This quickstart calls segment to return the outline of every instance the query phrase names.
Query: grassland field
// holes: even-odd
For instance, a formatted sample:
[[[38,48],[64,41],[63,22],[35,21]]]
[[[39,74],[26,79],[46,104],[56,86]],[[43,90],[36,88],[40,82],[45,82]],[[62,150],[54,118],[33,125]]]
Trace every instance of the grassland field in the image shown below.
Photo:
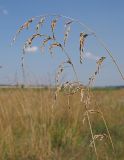
[[[96,160],[94,149],[91,144],[92,139],[88,125],[87,119],[84,119],[85,111],[84,107],[81,103],[79,94],[76,94],[70,97],[70,102],[68,105],[68,98],[62,93],[59,94],[55,103],[54,100],[54,91],[50,89],[36,89],[6,88],[0,88],[0,160]],[[124,89],[97,89],[93,90],[92,105],[93,108],[100,108],[103,114],[108,126],[113,142],[115,149],[115,156],[112,150],[111,145],[108,138],[101,140],[96,140],[96,147],[98,154],[99,160],[114,160],[112,159],[123,160],[124,158]],[[97,135],[102,134],[107,134],[106,129],[104,124],[101,118],[98,114],[91,114],[90,116],[93,129],[93,133]]]

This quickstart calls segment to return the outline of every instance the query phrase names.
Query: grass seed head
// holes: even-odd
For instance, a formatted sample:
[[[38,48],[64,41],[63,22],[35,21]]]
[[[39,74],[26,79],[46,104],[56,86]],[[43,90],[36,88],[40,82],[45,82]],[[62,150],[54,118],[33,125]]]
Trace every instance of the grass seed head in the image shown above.
[[[51,44],[49,48],[50,54],[53,55],[53,48],[56,47],[60,47],[62,50],[63,52],[63,47],[60,43],[56,42],[52,44]]]
[[[64,39],[64,47],[66,44],[66,42],[68,38],[70,30],[71,30],[71,25],[73,21],[68,21],[70,22],[66,22],[64,26],[65,26]]]
[[[80,51],[80,63],[82,63],[83,57],[83,50],[85,38],[89,35],[87,34],[86,34],[83,32],[81,32],[80,35],[80,49],[79,47]]]
[[[40,28],[41,28],[45,21],[45,17],[42,17],[36,26],[36,32],[38,32],[39,34]]]
[[[56,25],[56,24],[58,20],[58,18],[54,19],[53,19],[51,23],[51,29],[53,34],[53,38],[55,41],[55,36],[54,32]]]

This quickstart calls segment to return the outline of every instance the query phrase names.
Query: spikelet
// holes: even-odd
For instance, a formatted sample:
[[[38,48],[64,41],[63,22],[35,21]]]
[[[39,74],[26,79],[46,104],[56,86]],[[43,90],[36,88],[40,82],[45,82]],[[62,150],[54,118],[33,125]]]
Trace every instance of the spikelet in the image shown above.
[[[102,57],[96,62],[98,66],[97,69],[96,73],[99,73],[100,66],[101,66],[106,57]]]
[[[23,24],[19,29],[18,32],[20,32],[24,29],[27,28],[28,29],[30,25],[34,20],[34,18],[32,18],[30,19]]]
[[[67,60],[63,62],[59,65],[56,76],[56,80],[57,84],[58,84],[60,76],[63,72],[65,67],[65,64],[69,64],[73,63],[69,60]],[[66,82],[66,84],[67,84],[67,83]],[[62,86],[63,86],[63,85],[62,84]]]
[[[39,33],[40,29],[45,21],[45,17],[42,17],[36,26],[36,32]]]
[[[38,37],[41,37],[44,36],[38,33],[33,35],[32,35],[30,39],[31,44],[33,40]]]
[[[56,42],[52,44],[51,44],[49,48],[49,52],[50,52],[52,56],[53,54],[53,48],[56,47],[60,47],[62,50],[63,52],[63,47],[60,43]]]
[[[28,40],[28,43],[30,47],[32,45],[32,41],[36,38],[38,37],[42,37],[44,35],[39,34],[35,34],[31,36]]]
[[[94,135],[93,139],[90,141],[89,147],[93,147],[93,144],[95,140],[97,140],[102,141],[107,139],[108,137],[109,136],[105,133],[101,134],[98,134]]]
[[[54,32],[56,25],[58,19],[53,19],[51,23],[51,29],[53,34],[53,38],[55,41],[55,36]]]
[[[68,81],[64,83],[62,87],[63,87],[63,91],[64,91],[66,95],[73,95],[78,92],[82,90],[84,90],[84,86],[79,82],[68,82]]]
[[[13,39],[12,42],[13,44],[15,42],[18,35],[23,29],[27,28],[28,29],[30,25],[34,20],[36,18],[32,18],[30,19],[23,24],[19,29]]]
[[[70,26],[73,21],[68,21],[70,22],[66,22],[65,25],[64,40],[64,47],[66,45],[66,41],[67,41],[69,33],[71,29],[71,27]]]
[[[31,47],[32,43],[32,42],[35,38],[44,36],[45,35],[38,34],[34,34],[29,38],[28,39],[25,43],[23,48],[23,52],[25,52],[25,49],[29,47]]]
[[[49,36],[48,37],[44,39],[41,46],[40,47],[42,52],[43,52],[45,45],[49,42],[47,41],[53,40],[53,38]]]
[[[92,84],[95,79],[98,73],[99,73],[100,67],[105,59],[107,57],[102,57],[96,62],[97,64],[97,68],[93,75],[89,78],[89,82],[88,86],[91,85],[91,82]]]
[[[64,63],[66,62],[62,62],[59,66],[57,71],[56,78],[56,82],[58,85],[60,76],[64,70]]]
[[[71,24],[73,21],[72,20],[65,23],[65,27]]]
[[[66,45],[66,41],[67,41],[70,30],[70,26],[68,26],[65,31],[64,36],[64,47]]]
[[[72,61],[69,59],[65,62],[72,65],[73,65]]]
[[[67,86],[68,88],[68,86],[70,82],[69,81],[65,81],[67,82],[63,83],[62,87],[64,90]]]
[[[82,63],[83,57],[83,50],[85,38],[89,35],[87,34],[86,34],[82,32],[80,34],[80,63]]]
[[[98,65],[101,65],[102,64],[106,57],[101,57],[97,62]]]

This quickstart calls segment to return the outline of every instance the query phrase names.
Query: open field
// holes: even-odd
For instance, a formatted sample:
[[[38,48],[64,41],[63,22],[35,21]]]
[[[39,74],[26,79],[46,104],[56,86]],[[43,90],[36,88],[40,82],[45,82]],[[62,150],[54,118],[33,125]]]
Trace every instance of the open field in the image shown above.
[[[70,102],[68,105],[68,98],[61,93],[58,98],[54,106],[51,105],[54,103],[54,92],[48,89],[31,89],[1,88],[0,91],[0,160],[95,160],[94,148],[90,145],[91,137],[89,127],[86,119],[83,124],[84,114],[84,108],[80,102],[80,98],[78,94],[70,97]],[[92,99],[92,104],[96,109],[98,106],[103,113],[108,125],[112,138],[115,148],[116,156],[117,160],[124,160],[124,89],[111,90],[105,89],[103,90],[94,90],[93,92],[95,96]],[[96,146],[98,154],[100,160],[111,160],[115,159],[109,140],[105,139],[97,141],[96,139]],[[100,117],[96,114],[97,115],[91,115],[93,130],[94,134],[106,134],[106,129]]]

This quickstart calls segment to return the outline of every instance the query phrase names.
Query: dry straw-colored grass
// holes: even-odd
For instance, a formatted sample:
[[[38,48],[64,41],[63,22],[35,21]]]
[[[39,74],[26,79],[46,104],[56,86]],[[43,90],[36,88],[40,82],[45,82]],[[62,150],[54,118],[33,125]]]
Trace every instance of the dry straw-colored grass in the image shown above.
[[[57,159],[64,160],[72,159],[75,160],[85,160],[96,159],[94,152],[93,146],[93,142],[88,125],[88,120],[86,116],[85,118],[86,113],[85,108],[80,102],[79,94],[71,95],[69,105],[68,102],[68,98],[62,91],[58,96],[56,105],[52,108],[54,92],[53,90],[35,89],[10,89],[0,89],[0,154],[1,160],[44,160],[59,160]],[[124,143],[124,130],[123,125],[124,121],[123,117],[124,113],[124,102],[123,100],[124,90],[110,90],[112,91],[106,90],[98,90],[93,91],[96,98],[92,98],[92,106],[96,111],[100,106],[100,109],[104,115],[108,125],[109,125],[109,129],[115,145],[116,155],[117,159],[123,160],[124,155],[123,151]],[[113,152],[111,146],[106,128],[100,116],[91,112],[90,115],[90,120],[93,127],[94,139],[96,143],[97,152],[100,160],[105,159],[113,160],[114,158]]]

